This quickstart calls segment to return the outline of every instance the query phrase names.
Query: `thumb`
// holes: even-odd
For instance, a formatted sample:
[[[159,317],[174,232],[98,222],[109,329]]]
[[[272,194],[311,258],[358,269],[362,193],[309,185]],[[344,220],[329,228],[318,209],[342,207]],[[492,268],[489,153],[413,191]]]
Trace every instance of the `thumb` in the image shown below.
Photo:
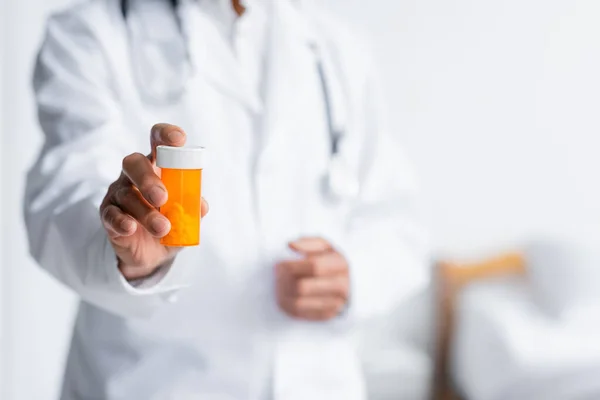
[[[331,251],[332,247],[330,243],[326,240],[322,238],[312,237],[305,237],[289,243],[289,248],[296,252],[301,253],[307,255],[317,253],[321,253]]]
[[[162,145],[178,147],[184,146],[186,141],[186,134],[180,127],[173,125],[162,123],[152,126],[150,137],[151,145],[151,151],[150,158],[154,163],[156,155],[156,147]]]

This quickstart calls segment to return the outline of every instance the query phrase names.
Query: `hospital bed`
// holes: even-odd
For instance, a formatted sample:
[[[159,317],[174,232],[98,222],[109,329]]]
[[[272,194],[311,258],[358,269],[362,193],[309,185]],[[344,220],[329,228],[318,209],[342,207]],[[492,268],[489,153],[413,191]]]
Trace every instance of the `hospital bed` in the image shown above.
[[[437,293],[438,318],[434,400],[600,400],[600,325],[592,321],[584,324],[564,321],[554,316],[541,306],[537,292],[533,289],[531,269],[532,260],[525,253],[515,252],[478,262],[460,263],[441,262],[438,269]],[[597,312],[600,318],[600,305]]]

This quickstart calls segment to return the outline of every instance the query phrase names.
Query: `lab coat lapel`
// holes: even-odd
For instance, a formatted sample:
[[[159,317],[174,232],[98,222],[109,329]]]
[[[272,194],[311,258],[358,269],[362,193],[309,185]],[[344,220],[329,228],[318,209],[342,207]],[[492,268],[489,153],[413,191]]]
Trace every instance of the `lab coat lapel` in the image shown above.
[[[298,113],[306,113],[299,106],[306,83],[311,81],[307,74],[314,72],[315,66],[314,54],[310,46],[315,40],[301,17],[294,8],[293,3],[286,1],[277,1],[272,3],[271,20],[268,42],[268,55],[265,70],[265,78],[264,95],[265,109],[263,122],[262,151],[260,155],[267,153],[270,148],[277,148],[276,143],[284,138]]]
[[[189,42],[189,48],[194,70],[224,95],[229,96],[243,106],[254,112],[260,112],[261,106],[260,101],[243,80],[239,65],[231,46],[209,17],[196,8],[195,4],[188,4],[178,10],[180,14]]]

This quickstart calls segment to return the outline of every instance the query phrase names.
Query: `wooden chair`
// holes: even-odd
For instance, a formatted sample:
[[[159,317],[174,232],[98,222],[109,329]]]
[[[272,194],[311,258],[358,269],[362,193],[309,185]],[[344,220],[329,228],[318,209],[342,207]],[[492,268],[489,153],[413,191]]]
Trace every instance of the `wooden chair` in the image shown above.
[[[456,311],[456,303],[457,297],[465,286],[472,283],[501,276],[525,274],[525,261],[523,255],[518,252],[513,252],[477,262],[459,263],[442,261],[437,264],[437,326],[436,331],[437,337],[433,392],[433,400],[460,400],[460,396],[453,385],[450,372],[450,360],[451,346],[454,330],[454,318]]]

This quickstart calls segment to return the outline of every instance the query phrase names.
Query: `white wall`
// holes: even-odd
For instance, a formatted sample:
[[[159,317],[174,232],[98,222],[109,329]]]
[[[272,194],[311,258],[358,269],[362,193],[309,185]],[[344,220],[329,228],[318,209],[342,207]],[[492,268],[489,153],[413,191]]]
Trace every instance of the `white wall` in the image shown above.
[[[360,16],[361,23],[369,29],[382,64],[395,124],[405,139],[422,179],[428,217],[438,249],[443,253],[464,253],[479,249],[498,248],[536,235],[563,235],[585,240],[600,236],[600,195],[599,174],[600,120],[597,116],[600,108],[600,2],[592,0],[348,0],[339,5],[340,12]]]
[[[74,303],[70,295],[47,276],[39,271],[29,257],[22,220],[21,201],[24,188],[24,175],[38,150],[41,140],[31,96],[30,81],[33,60],[44,26],[45,16],[49,9],[66,4],[67,0],[0,0],[4,9],[1,15],[4,33],[0,58],[2,66],[2,105],[0,117],[1,124],[0,171],[2,175],[2,208],[3,246],[1,255],[3,282],[0,293],[3,305],[1,355],[4,365],[0,398],[4,400],[44,400],[57,398],[64,351],[70,335],[69,328]]]
[[[424,208],[438,249],[443,253],[468,254],[486,248],[501,248],[541,233],[566,235],[586,241],[600,230],[600,186],[598,182],[600,138],[600,23],[600,2],[592,0],[322,0],[368,29],[384,73],[395,128],[402,134],[423,182]],[[3,252],[0,258],[5,266],[1,279],[0,328],[4,328],[1,347],[4,370],[0,398],[9,400],[52,399],[55,395],[73,307],[72,297],[36,269],[27,254],[20,212],[24,173],[40,143],[28,84],[34,51],[40,37],[44,14],[68,0],[2,0],[5,36],[0,46],[2,89],[2,146],[0,150],[0,187],[11,189],[2,191]]]
[[[4,43],[5,33],[3,29],[6,17],[5,2],[0,2],[0,210],[3,210],[3,199],[5,190],[3,184],[2,152],[4,133],[4,125],[2,117],[3,101],[3,76],[4,64],[2,61],[4,54]],[[4,276],[5,266],[3,254],[5,245],[4,238],[3,212],[0,212],[0,398],[5,398],[3,387],[3,369],[5,361],[4,352],[4,303],[2,294],[4,291]]]

